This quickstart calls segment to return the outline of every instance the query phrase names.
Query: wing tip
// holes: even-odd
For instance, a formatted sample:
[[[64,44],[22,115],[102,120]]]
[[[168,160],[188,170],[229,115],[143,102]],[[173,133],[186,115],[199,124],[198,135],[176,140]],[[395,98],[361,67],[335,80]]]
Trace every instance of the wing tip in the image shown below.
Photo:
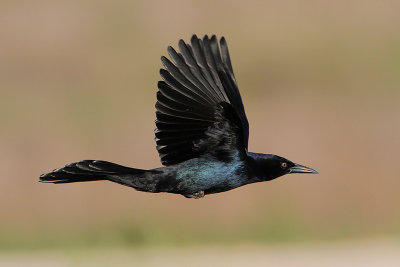
[[[164,57],[166,56],[161,56],[161,61],[164,66],[165,66],[165,62],[170,60],[167,59],[169,58]]]
[[[191,37],[191,41],[196,40],[198,40],[199,39],[196,34],[193,34]]]
[[[171,53],[172,52],[176,50],[171,46],[168,46],[167,49],[168,54],[170,55]]]
[[[182,39],[181,38],[178,42],[178,46],[185,45],[186,45],[185,41]]]
[[[220,39],[220,45],[223,46],[227,46],[227,44],[226,40],[224,36],[223,35]]]

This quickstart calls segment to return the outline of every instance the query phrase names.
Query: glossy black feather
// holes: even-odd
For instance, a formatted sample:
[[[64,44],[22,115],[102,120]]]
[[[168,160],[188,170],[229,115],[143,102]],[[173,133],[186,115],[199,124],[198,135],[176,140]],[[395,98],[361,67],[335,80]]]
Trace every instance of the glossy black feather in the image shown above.
[[[215,91],[214,90],[210,85],[208,81],[203,77],[203,74],[198,64],[194,58],[193,52],[190,46],[186,45],[186,44],[183,40],[179,40],[179,47],[185,62],[190,69],[191,73],[195,76],[197,80],[196,83],[201,89],[201,90],[205,92],[209,98],[211,98],[214,104],[216,104],[220,102],[220,98],[219,97],[215,95]]]
[[[239,119],[235,121],[240,133],[242,142],[240,146],[246,150],[248,141],[248,125],[242,102],[233,73],[225,39],[221,39],[221,50],[215,35],[210,40],[206,34],[202,40],[193,35],[191,39],[191,44],[186,44],[183,40],[179,41],[180,54],[172,47],[167,48],[172,61],[162,56],[161,60],[165,68],[160,71],[161,76],[165,82],[159,82],[159,91],[157,95],[156,111],[156,141],[161,160],[164,165],[178,164],[183,159],[189,159],[198,156],[200,152],[194,145],[202,142],[202,138],[206,137],[206,131],[211,127],[215,127],[216,120],[215,113],[220,103],[226,103],[231,106],[230,111]],[[197,133],[186,135],[180,131],[198,129]],[[177,124],[182,127],[174,129]]]
[[[109,162],[98,160],[83,160],[75,163],[71,163],[62,168],[57,169],[52,172],[45,174],[41,175],[39,179],[43,182],[62,183],[80,182],[87,181],[103,180],[107,179],[110,175],[133,174],[137,174],[145,172],[143,170],[127,167],[116,164]]]

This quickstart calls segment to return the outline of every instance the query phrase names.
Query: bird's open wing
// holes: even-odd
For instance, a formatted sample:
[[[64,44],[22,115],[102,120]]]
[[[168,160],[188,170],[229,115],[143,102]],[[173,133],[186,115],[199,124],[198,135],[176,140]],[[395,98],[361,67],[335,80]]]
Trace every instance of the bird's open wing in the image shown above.
[[[247,150],[249,131],[248,123],[239,91],[233,72],[228,50],[225,38],[220,38],[220,48],[217,39],[214,35],[210,39],[206,35],[202,40],[193,35],[191,39],[191,44],[186,44],[183,40],[179,41],[180,54],[171,47],[168,48],[168,52],[173,62],[165,57],[160,58],[165,68],[159,71],[163,80],[158,83],[156,110],[156,128],[155,132],[157,147],[163,165],[172,165],[193,158],[214,148],[218,138],[223,139],[229,137],[234,144],[240,149]]]

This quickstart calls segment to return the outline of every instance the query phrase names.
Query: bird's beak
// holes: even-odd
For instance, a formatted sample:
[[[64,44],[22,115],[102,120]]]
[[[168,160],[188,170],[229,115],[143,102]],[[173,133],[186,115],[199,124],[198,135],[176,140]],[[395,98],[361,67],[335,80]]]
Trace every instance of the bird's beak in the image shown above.
[[[289,169],[289,173],[309,173],[318,174],[318,172],[317,171],[313,169],[299,164],[295,164],[295,166],[294,166]]]

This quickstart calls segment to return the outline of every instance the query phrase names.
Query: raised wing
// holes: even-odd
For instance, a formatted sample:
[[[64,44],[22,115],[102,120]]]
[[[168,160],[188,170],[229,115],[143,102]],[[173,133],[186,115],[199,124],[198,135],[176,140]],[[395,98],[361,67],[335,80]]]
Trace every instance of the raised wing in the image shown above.
[[[155,132],[157,147],[161,161],[165,165],[175,164],[209,152],[214,148],[218,138],[223,139],[223,129],[230,134],[231,141],[242,148],[247,150],[249,131],[248,123],[241,98],[233,72],[226,42],[224,38],[220,38],[220,48],[215,34],[209,39],[207,35],[201,40],[194,34],[191,39],[191,44],[186,44],[183,40],[179,41],[180,54],[171,47],[168,47],[168,52],[173,62],[165,57],[160,58],[165,68],[159,71],[163,80],[158,83],[156,110],[156,128]],[[213,133],[213,129],[219,129]],[[240,145],[236,141],[240,139]],[[226,119],[226,123],[221,123]]]

